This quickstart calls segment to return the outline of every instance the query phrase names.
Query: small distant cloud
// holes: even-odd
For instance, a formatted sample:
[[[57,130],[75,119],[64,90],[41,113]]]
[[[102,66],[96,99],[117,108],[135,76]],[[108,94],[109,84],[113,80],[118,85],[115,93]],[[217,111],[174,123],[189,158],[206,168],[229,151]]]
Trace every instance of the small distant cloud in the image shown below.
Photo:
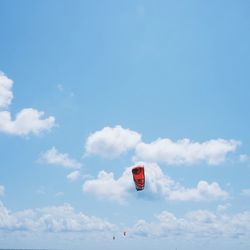
[[[243,163],[248,161],[249,160],[249,156],[245,154],[242,154],[238,157],[240,158],[240,162],[242,162]]]
[[[250,197],[250,189],[245,189],[241,191],[241,194],[244,196]]]
[[[101,130],[96,132],[89,136],[86,142],[85,149],[87,155],[97,155],[106,158],[112,159],[117,157],[131,149],[135,148],[138,143],[139,143],[141,139],[141,135],[129,129],[125,129],[120,126],[116,126],[114,127],[106,127]]]
[[[75,160],[70,158],[67,153],[61,153],[54,147],[53,147],[44,153],[42,153],[38,161],[38,162],[42,163],[46,163],[46,164],[62,166],[66,168],[74,168],[79,169],[81,166],[81,164]]]
[[[149,144],[144,143],[142,142],[137,145],[136,148],[135,160],[140,160],[144,161],[151,162],[163,163],[171,165],[188,165],[198,163],[203,161],[210,165],[217,165],[225,161],[227,154],[235,151],[237,147],[242,143],[238,142],[240,141],[219,139],[206,141],[201,143],[197,142],[193,142],[189,139],[185,139],[179,140],[175,142],[167,138],[163,139],[159,139]]]
[[[61,92],[65,91],[64,90],[63,85],[61,84],[57,84],[57,89]]]
[[[93,176],[89,174],[85,174],[81,176],[82,178],[82,180],[92,179],[93,177]]]
[[[62,93],[62,92],[67,94],[65,95],[69,97],[72,98],[76,95],[75,94],[73,91],[65,91],[65,89],[63,85],[61,84],[57,84],[57,86],[56,86],[58,90],[58,91]]]
[[[1,185],[0,186],[0,196],[4,196],[5,192],[5,187]]]
[[[64,192],[57,192],[55,195],[56,197],[60,197],[64,196]]]
[[[40,186],[36,191],[36,194],[41,195],[42,195],[46,194],[46,191],[44,186]]]
[[[220,212],[226,212],[224,211],[228,210],[228,208],[232,205],[228,203],[225,204],[221,205],[218,205],[217,207],[217,211]]]
[[[67,179],[72,182],[77,180],[80,176],[80,172],[78,171],[75,171],[71,172],[71,173],[67,175]]]
[[[12,88],[13,82],[12,80],[7,77],[4,73],[0,71],[0,108],[8,108],[9,104],[10,105],[13,98]]]

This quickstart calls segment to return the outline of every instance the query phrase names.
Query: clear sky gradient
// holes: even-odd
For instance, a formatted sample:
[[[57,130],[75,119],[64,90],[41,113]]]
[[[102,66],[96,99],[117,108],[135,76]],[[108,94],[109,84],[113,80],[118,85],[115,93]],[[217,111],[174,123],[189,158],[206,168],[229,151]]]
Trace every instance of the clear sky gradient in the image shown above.
[[[11,248],[120,249],[179,249],[188,250],[203,249],[248,250],[250,246],[250,123],[249,117],[250,97],[250,26],[250,1],[197,1],[150,1],[146,0],[110,1],[50,0],[38,1],[14,1],[0,0],[0,212],[0,247]],[[132,178],[131,168],[138,163],[144,164],[146,177],[145,190],[136,192]]]

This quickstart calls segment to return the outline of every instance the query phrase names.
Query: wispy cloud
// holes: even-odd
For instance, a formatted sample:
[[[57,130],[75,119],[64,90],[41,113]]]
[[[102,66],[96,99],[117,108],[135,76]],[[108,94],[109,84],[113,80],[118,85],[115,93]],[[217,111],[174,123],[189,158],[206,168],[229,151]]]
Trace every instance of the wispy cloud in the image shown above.
[[[41,195],[45,195],[46,193],[46,188],[44,186],[40,186],[36,191],[36,194]]]
[[[241,154],[239,157],[240,162],[244,163],[245,162],[249,161],[249,156],[245,154]]]
[[[43,153],[41,153],[41,155],[38,161],[38,162],[47,164],[54,165],[62,166],[66,168],[74,168],[79,169],[81,166],[81,164],[75,160],[70,158],[67,153],[61,153],[54,147]]]
[[[59,191],[59,193],[58,191],[55,195],[56,197],[60,197],[64,196],[64,192]]]
[[[245,196],[250,197],[250,189],[243,189],[241,192],[242,195]]]
[[[225,212],[227,210],[229,209],[227,208],[231,207],[231,204],[230,203],[225,203],[227,204],[221,204],[217,206],[217,211],[220,212]]]
[[[5,191],[5,187],[1,185],[0,186],[0,196],[4,196]]]
[[[67,175],[67,179],[72,182],[77,180],[80,176],[80,171],[75,171],[71,172],[71,173]]]
[[[217,165],[225,161],[226,155],[231,152],[234,152],[239,145],[240,145],[240,141],[219,139],[206,141],[201,143],[197,142],[193,142],[188,139],[179,140],[175,142],[171,140],[166,138],[167,139],[159,139],[149,144],[143,143],[138,144],[136,148],[136,152],[135,159],[138,160],[153,162],[169,164],[169,165],[184,164],[193,164],[201,162],[205,162],[211,165]]]
[[[135,148],[136,145],[140,142],[141,138],[140,134],[129,129],[125,129],[120,126],[114,127],[106,127],[101,130],[94,133],[89,136],[86,142],[85,149],[87,155],[98,155],[102,157],[111,159],[117,157],[131,149]]]
[[[180,183],[176,182],[168,176],[163,173],[161,169],[157,164],[153,163],[146,163],[145,166],[145,175],[146,180],[145,191],[147,198],[151,197],[153,198],[157,198],[161,197],[167,200],[184,201],[211,201],[221,199],[225,199],[228,197],[228,193],[222,190],[218,183],[215,182],[209,183],[203,180],[199,181],[196,187],[192,188],[188,188],[181,185]],[[100,198],[110,199],[117,201],[121,203],[125,201],[128,196],[135,193],[133,180],[131,172],[132,167],[128,167],[124,172],[121,177],[115,179],[113,172],[109,173],[105,171],[100,171],[96,179],[87,180],[83,185],[83,191],[91,193],[95,195]]]
[[[3,72],[0,72],[0,108],[8,108],[8,107],[11,103],[13,96],[12,89],[13,81],[6,76]]]
[[[64,88],[62,84],[57,84],[57,89],[61,92],[65,91],[64,90]]]

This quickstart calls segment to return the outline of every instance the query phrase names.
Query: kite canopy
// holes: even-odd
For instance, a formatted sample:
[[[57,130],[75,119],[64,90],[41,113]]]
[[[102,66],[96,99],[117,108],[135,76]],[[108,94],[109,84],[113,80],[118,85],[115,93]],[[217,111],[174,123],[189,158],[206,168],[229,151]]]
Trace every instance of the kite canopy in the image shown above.
[[[133,178],[135,185],[137,191],[140,191],[144,189],[145,181],[144,166],[142,165],[138,165],[132,169]]]

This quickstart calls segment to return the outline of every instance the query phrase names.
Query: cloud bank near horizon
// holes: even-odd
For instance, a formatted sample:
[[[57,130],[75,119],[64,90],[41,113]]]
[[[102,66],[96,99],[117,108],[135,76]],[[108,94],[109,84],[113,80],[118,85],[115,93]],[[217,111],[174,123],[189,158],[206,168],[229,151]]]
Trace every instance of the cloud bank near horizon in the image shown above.
[[[169,238],[191,239],[195,238],[204,239],[230,239],[235,240],[242,239],[248,240],[250,236],[250,211],[246,211],[233,214],[230,214],[225,211],[213,212],[206,210],[196,210],[186,213],[182,216],[178,216],[166,210],[154,215],[153,221],[148,221],[141,219],[137,220],[133,225],[126,225],[128,235],[126,236],[131,238],[140,237],[152,239]],[[109,235],[110,239],[115,234],[121,234],[121,226],[111,223],[106,220],[80,212],[76,212],[74,208],[69,204],[33,209],[28,209],[16,212],[12,212],[6,208],[0,200],[0,233],[8,232],[8,237],[19,232],[24,232],[36,235],[39,233],[44,233],[49,232],[65,234],[65,236],[70,233],[81,233],[83,232],[88,234],[95,233],[97,239],[102,239],[103,235]]]

